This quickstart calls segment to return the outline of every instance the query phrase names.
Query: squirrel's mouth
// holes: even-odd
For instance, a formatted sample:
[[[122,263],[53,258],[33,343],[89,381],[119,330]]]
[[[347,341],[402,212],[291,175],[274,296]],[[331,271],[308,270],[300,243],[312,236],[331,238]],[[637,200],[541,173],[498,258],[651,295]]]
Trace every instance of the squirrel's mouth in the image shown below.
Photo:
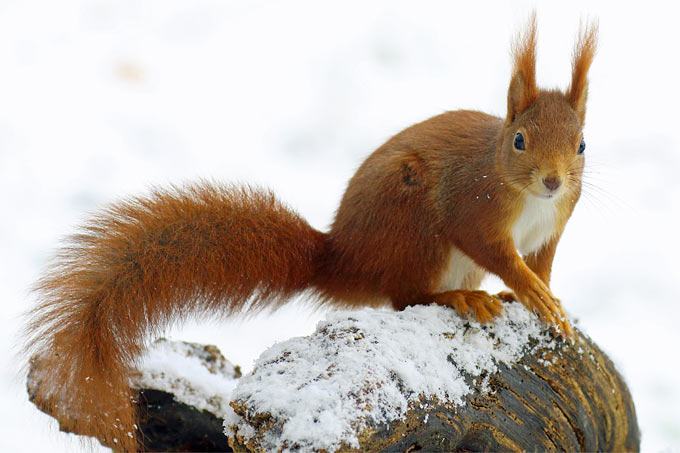
[[[556,190],[542,191],[542,193],[534,195],[539,198],[547,200],[555,200],[559,198],[563,193],[564,191],[560,189]]]
[[[532,187],[532,190],[530,190],[530,194],[535,197],[540,199],[547,200],[555,200],[559,198],[564,192],[563,187],[560,187],[556,189],[549,189],[541,186],[539,187]]]

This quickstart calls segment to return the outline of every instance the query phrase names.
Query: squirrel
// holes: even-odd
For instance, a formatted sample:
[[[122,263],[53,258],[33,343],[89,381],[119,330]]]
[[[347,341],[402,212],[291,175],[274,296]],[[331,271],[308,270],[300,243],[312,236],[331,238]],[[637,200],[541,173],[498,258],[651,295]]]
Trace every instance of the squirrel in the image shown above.
[[[129,386],[130,374],[150,335],[157,334],[171,322],[198,314],[240,315],[279,306],[303,291],[311,294],[319,304],[344,308],[377,307],[389,302],[397,311],[414,304],[434,303],[452,307],[462,316],[472,315],[481,322],[490,322],[502,312],[502,302],[516,299],[567,338],[573,333],[560,302],[549,289],[552,263],[558,241],[579,197],[584,166],[584,126],[588,88],[587,74],[596,51],[597,23],[581,28],[573,53],[571,81],[566,91],[538,89],[535,78],[536,14],[512,45],[513,68],[507,95],[507,116],[503,118],[471,110],[449,111],[400,131],[370,155],[351,178],[329,232],[319,232],[265,189],[205,182],[152,190],[151,194],[114,203],[87,222],[57,256],[55,262],[35,286],[40,301],[29,314],[25,353],[36,365],[41,383],[34,402],[59,418],[62,429],[95,437],[115,449],[134,450],[143,446],[143,433],[137,432],[134,396]],[[485,274],[497,274],[511,291],[492,295],[477,289]]]

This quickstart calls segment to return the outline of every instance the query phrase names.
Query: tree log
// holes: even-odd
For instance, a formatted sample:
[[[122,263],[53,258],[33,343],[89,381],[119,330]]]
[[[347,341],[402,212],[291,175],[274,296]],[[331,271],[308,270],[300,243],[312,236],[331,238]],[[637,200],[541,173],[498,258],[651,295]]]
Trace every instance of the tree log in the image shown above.
[[[447,327],[436,335],[437,341],[450,342],[450,350],[438,351],[452,367],[434,364],[443,373],[459,372],[468,391],[459,398],[446,399],[432,394],[415,395],[402,368],[410,364],[403,362],[389,374],[389,381],[379,381],[376,386],[365,381],[349,382],[358,414],[369,414],[350,421],[354,437],[342,438],[335,444],[308,444],[284,439],[293,428],[294,408],[285,416],[256,402],[257,385],[270,392],[272,383],[266,379],[282,379],[276,367],[284,365],[304,375],[304,360],[319,361],[304,340],[317,337],[334,361],[327,375],[314,377],[280,390],[291,397],[309,397],[303,392],[335,379],[352,380],[352,375],[340,376],[344,354],[338,345],[360,349],[371,345],[390,344],[386,334],[376,331],[363,321],[375,316],[363,310],[359,315],[346,313],[320,325],[313,336],[276,345],[259,359],[254,371],[243,378],[231,396],[216,391],[216,395],[202,395],[210,404],[186,404],[183,391],[141,387],[138,400],[140,427],[147,451],[228,451],[230,445],[235,451],[270,451],[284,448],[312,450],[372,451],[638,451],[640,440],[634,405],[625,383],[611,361],[591,340],[576,328],[574,342],[559,340],[547,329],[540,330],[540,337],[528,335],[526,344],[519,345],[521,353],[511,360],[496,359],[490,369],[469,370],[461,361],[463,347],[468,344],[485,354],[484,338],[501,353],[508,326],[519,334],[528,329],[525,318],[496,322],[495,326],[481,326],[475,322],[451,318],[443,322]],[[408,405],[400,416],[380,420],[373,414],[390,411],[365,402],[393,384],[404,395],[408,395]],[[328,427],[337,421],[328,419],[312,405],[309,411],[318,419],[302,431]],[[194,358],[211,366],[223,359],[215,347],[191,346],[212,351],[212,357],[196,354]],[[29,377],[29,396],[40,384],[36,360]],[[369,360],[361,365],[372,372],[382,365]],[[399,313],[375,312],[384,320]],[[231,398],[232,411],[218,401]],[[228,446],[222,423],[223,417],[227,422]],[[178,379],[168,372],[168,380]],[[434,316],[441,318],[443,312],[437,311]],[[428,323],[421,319],[419,328]],[[296,343],[302,352],[298,355]]]

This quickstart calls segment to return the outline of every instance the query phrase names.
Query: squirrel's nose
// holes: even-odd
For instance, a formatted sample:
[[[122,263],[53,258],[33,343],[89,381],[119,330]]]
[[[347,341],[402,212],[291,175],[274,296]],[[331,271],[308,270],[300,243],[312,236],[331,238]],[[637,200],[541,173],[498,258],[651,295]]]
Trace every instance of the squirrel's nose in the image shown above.
[[[549,190],[553,191],[557,190],[560,186],[562,182],[560,178],[556,176],[549,176],[542,179],[543,183]]]

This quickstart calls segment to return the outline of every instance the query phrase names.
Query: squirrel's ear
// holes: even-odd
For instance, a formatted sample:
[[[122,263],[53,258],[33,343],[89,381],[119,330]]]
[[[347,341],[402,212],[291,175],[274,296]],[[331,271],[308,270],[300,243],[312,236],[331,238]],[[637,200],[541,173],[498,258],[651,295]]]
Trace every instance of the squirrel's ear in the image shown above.
[[[572,60],[572,75],[571,82],[565,96],[576,112],[581,122],[585,122],[586,103],[588,92],[588,85],[587,74],[595,54],[597,45],[598,23],[593,21],[589,25],[580,29],[579,36],[574,49]]]
[[[535,72],[536,52],[536,14],[534,10],[531,16],[527,27],[523,34],[519,35],[512,45],[513,65],[513,73],[508,92],[508,110],[506,120],[506,126],[514,121],[516,117],[535,101],[538,95],[538,90],[536,84]]]

